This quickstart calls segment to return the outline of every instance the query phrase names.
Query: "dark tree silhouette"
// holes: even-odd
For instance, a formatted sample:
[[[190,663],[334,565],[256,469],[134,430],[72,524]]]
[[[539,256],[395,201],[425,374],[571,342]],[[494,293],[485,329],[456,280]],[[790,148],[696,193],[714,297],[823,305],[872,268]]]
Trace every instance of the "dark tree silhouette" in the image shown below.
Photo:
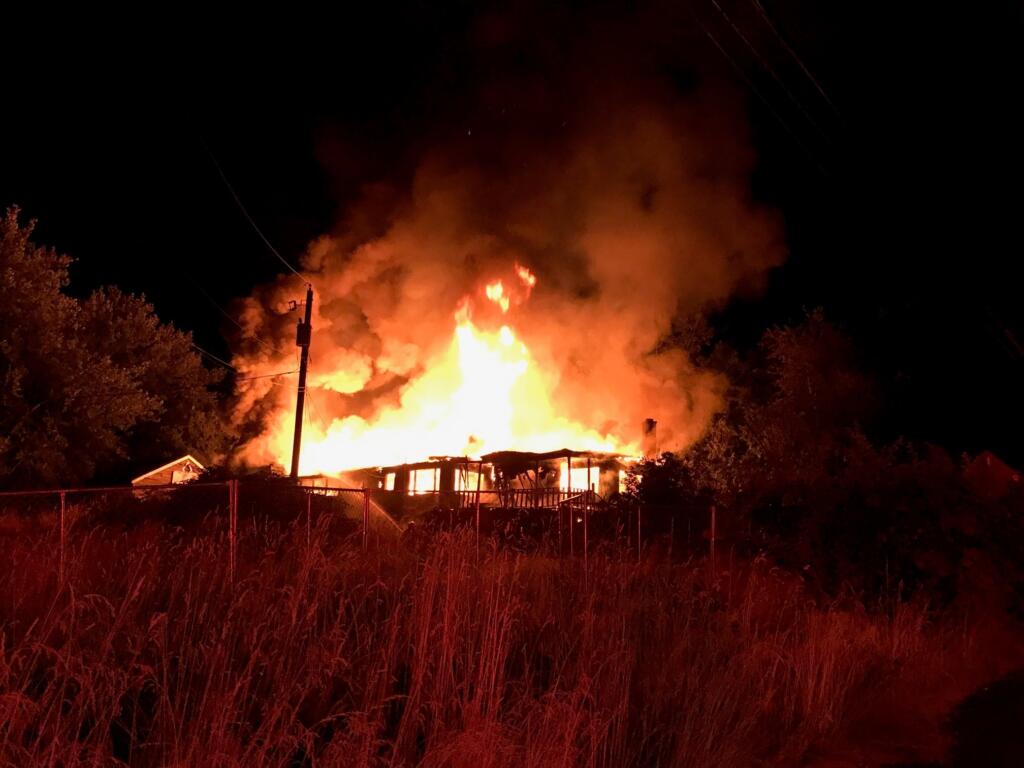
[[[81,302],[66,294],[70,258],[32,242],[33,222],[21,226],[18,208],[10,208],[0,221],[0,398],[0,486],[15,487],[84,481],[133,457],[161,457],[184,450],[212,453],[221,445],[222,434],[215,401],[208,388],[214,379],[190,348],[190,336],[158,321],[149,303],[108,288]]]
[[[679,456],[668,454],[640,465],[629,494],[643,506],[653,533],[680,530],[680,520],[699,531],[707,528],[711,504],[717,508],[717,538],[749,555],[764,551],[780,564],[798,571],[830,593],[851,588],[863,594],[889,597],[924,591],[938,604],[954,600],[970,583],[1000,604],[1020,604],[1024,582],[1019,569],[1019,515],[1010,512],[1019,501],[1020,490],[990,499],[981,498],[967,483],[963,469],[939,446],[917,445],[903,439],[881,444],[868,437],[878,401],[876,384],[864,368],[850,340],[817,309],[795,325],[768,329],[755,349],[743,356],[720,345],[703,354],[702,365],[720,371],[729,383],[724,405],[700,440]],[[699,552],[707,547],[701,536],[686,537]],[[1001,572],[1001,586],[985,571]]]
[[[81,304],[82,329],[93,342],[93,352],[107,357],[116,365],[129,373],[145,395],[155,403],[154,413],[141,417],[125,437],[124,444],[134,466],[144,468],[188,452],[208,460],[225,448],[225,425],[220,417],[217,398],[212,389],[222,378],[222,370],[212,371],[204,367],[198,354],[194,352],[190,335],[160,321],[151,305],[144,298],[126,294],[115,287],[106,287],[95,292]]]

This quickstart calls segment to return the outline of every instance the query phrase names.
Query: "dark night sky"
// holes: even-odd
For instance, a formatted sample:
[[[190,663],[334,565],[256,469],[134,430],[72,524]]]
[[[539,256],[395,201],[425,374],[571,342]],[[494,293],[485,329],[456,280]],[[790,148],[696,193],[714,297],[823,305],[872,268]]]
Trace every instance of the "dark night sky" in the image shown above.
[[[160,34],[172,25],[146,24],[133,35],[84,31],[59,40],[28,29],[21,42],[9,47],[0,128],[0,205],[17,204],[39,221],[36,238],[76,257],[72,289],[82,292],[108,282],[147,295],[163,318],[194,332],[199,344],[226,355],[224,319],[195,286],[225,306],[276,274],[280,266],[250,229],[222,183],[203,142],[214,154],[253,216],[280,252],[296,261],[309,239],[329,231],[366,181],[406,177],[423,147],[472,129],[484,155],[489,135],[522,129],[513,116],[507,126],[478,105],[477,93],[493,79],[572,64],[559,55],[580,25],[593,18],[629,17],[635,11],[607,5],[561,7],[536,4],[496,16],[520,32],[519,43],[488,43],[493,16],[463,4],[439,12],[421,5],[394,8],[373,19],[327,16],[294,24],[188,20],[189,34]],[[1024,317],[1016,266],[1022,250],[1022,45],[1020,8],[892,8],[897,4],[763,2],[765,10],[837,106],[834,114],[759,19],[754,3],[695,0],[688,5],[639,6],[678,36],[679,56],[664,60],[676,78],[727,82],[746,93],[759,162],[754,181],[756,195],[783,213],[790,256],[761,296],[736,302],[717,320],[724,334],[742,346],[771,324],[791,320],[819,303],[852,334],[889,394],[884,430],[942,442],[955,451],[989,448],[1023,464],[1021,394],[1024,383]],[[767,71],[770,65],[794,98]]]

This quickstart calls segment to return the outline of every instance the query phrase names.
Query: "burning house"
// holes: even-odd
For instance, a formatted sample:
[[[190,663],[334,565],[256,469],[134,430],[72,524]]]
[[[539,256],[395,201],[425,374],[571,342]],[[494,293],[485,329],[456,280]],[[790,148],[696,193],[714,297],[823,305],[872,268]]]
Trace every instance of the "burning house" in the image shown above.
[[[370,489],[375,505],[393,519],[409,518],[433,509],[468,510],[481,507],[490,509],[551,511],[585,498],[590,504],[624,490],[627,471],[637,458],[611,453],[563,449],[549,452],[503,451],[483,455],[479,458],[436,456],[423,461],[348,471],[336,481],[346,486]],[[301,478],[301,484],[330,492],[333,479],[321,475]]]
[[[483,455],[477,460],[464,457],[435,457],[427,461],[380,468],[368,479],[382,490],[410,495],[438,494],[444,497],[456,494],[474,494],[479,491],[506,507],[553,506],[561,496],[588,491],[602,495],[618,492],[623,486],[626,469],[633,460],[616,454],[563,449],[544,453],[517,451],[503,451]]]
[[[742,135],[652,107],[641,121],[583,121],[561,152],[527,152],[504,165],[500,178],[486,178],[474,161],[462,166],[456,156],[438,156],[417,170],[410,194],[384,213],[367,201],[367,228],[349,226],[361,216],[311,244],[302,264],[316,298],[301,339],[312,350],[303,391],[306,404],[297,476],[321,475],[334,483],[369,488],[408,499],[435,494],[504,494],[607,493],[618,487],[627,458],[682,448],[697,440],[722,402],[725,383],[720,374],[700,368],[688,357],[684,319],[741,289],[750,290],[782,255],[775,218],[749,201]],[[242,304],[243,347],[232,361],[241,375],[235,418],[254,436],[237,458],[251,465],[292,464],[297,388],[283,373],[294,368],[295,315],[287,309],[302,295],[294,274],[259,289]],[[729,167],[709,178],[701,154],[690,151],[694,137],[702,147],[718,140]],[[642,434],[639,425],[653,414],[661,432]]]
[[[585,504],[591,505],[624,489],[626,473],[636,459],[615,453],[561,449],[547,452],[502,451],[485,454],[477,458],[461,456],[434,456],[422,461],[347,471],[336,481],[348,487],[362,487],[370,490],[373,507],[393,520],[410,521],[432,511],[443,510],[455,516],[480,510],[533,511],[546,515]],[[302,478],[303,484],[330,492],[331,478],[319,476]]]
[[[619,453],[596,451],[576,451],[564,448],[545,452],[507,450],[488,453],[476,459],[465,456],[432,456],[426,460],[373,468],[367,468],[345,473],[362,486],[396,494],[441,496],[442,504],[451,505],[456,494],[487,494],[493,502],[505,507],[550,507],[566,495],[588,492],[604,498],[625,489],[626,473],[637,458]],[[643,428],[644,459],[656,456],[656,420],[646,418]]]

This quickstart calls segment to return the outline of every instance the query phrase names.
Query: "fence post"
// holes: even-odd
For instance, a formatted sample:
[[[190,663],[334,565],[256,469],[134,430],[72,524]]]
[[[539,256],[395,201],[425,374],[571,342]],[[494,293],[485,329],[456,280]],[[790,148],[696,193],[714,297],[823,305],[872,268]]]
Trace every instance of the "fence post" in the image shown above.
[[[66,536],[66,495],[65,491],[60,491],[59,533],[59,585],[62,587],[65,581],[65,558]]]
[[[574,550],[575,530],[575,510],[576,502],[568,494],[565,501],[560,507],[564,507],[568,514],[569,530],[569,549],[570,558],[574,560],[575,554]],[[561,511],[559,514],[561,521]]]
[[[234,584],[236,576],[237,528],[238,490],[238,479],[233,479],[228,481],[229,497],[229,572],[231,584]]]
[[[716,572],[716,507],[713,503],[710,507],[710,563],[713,576]]]
[[[480,510],[481,486],[483,470],[483,462],[481,461],[478,468],[478,473],[475,504],[475,520],[476,542],[478,549],[479,547],[480,531]]]
[[[556,506],[556,516],[558,532],[558,555],[560,559],[564,556],[563,529],[562,517],[563,515],[563,507],[568,506],[570,502],[566,501],[565,504],[560,504]],[[570,535],[571,533],[571,526],[570,528]]]
[[[641,513],[642,507],[638,501],[637,508],[637,561],[640,562],[641,558],[642,543],[641,534]]]
[[[308,551],[311,543],[311,501],[312,493],[306,492],[307,509],[306,510],[306,545]]]
[[[588,579],[589,573],[589,534],[588,530],[590,509],[591,491],[587,490],[585,498],[583,512],[583,545],[585,573],[585,579]],[[588,472],[588,480],[589,478],[589,470]]]
[[[555,505],[558,512],[559,538],[559,557],[563,557],[564,551],[561,532],[562,530],[562,518],[563,508],[567,514],[568,526],[570,558],[574,558],[575,521],[574,516],[572,496],[571,459],[571,455],[566,455],[566,490],[564,504]]]
[[[368,534],[369,512],[369,504],[370,498],[369,493],[369,489],[363,488],[363,537],[363,549],[365,552],[368,548]]]
[[[592,460],[588,455],[586,467],[586,472],[587,482],[584,500],[583,521],[583,542],[584,554],[585,574],[588,579],[589,572],[589,532],[588,528],[591,503],[594,490],[594,485],[591,480]]]

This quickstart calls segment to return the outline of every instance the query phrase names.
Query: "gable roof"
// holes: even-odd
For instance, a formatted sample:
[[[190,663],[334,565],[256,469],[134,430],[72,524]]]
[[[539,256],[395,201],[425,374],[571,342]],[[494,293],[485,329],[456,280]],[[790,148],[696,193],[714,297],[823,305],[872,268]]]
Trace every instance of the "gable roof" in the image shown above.
[[[178,464],[189,461],[201,470],[205,469],[205,466],[190,454],[186,454],[163,465],[147,472],[131,480],[131,485],[157,474]]]

